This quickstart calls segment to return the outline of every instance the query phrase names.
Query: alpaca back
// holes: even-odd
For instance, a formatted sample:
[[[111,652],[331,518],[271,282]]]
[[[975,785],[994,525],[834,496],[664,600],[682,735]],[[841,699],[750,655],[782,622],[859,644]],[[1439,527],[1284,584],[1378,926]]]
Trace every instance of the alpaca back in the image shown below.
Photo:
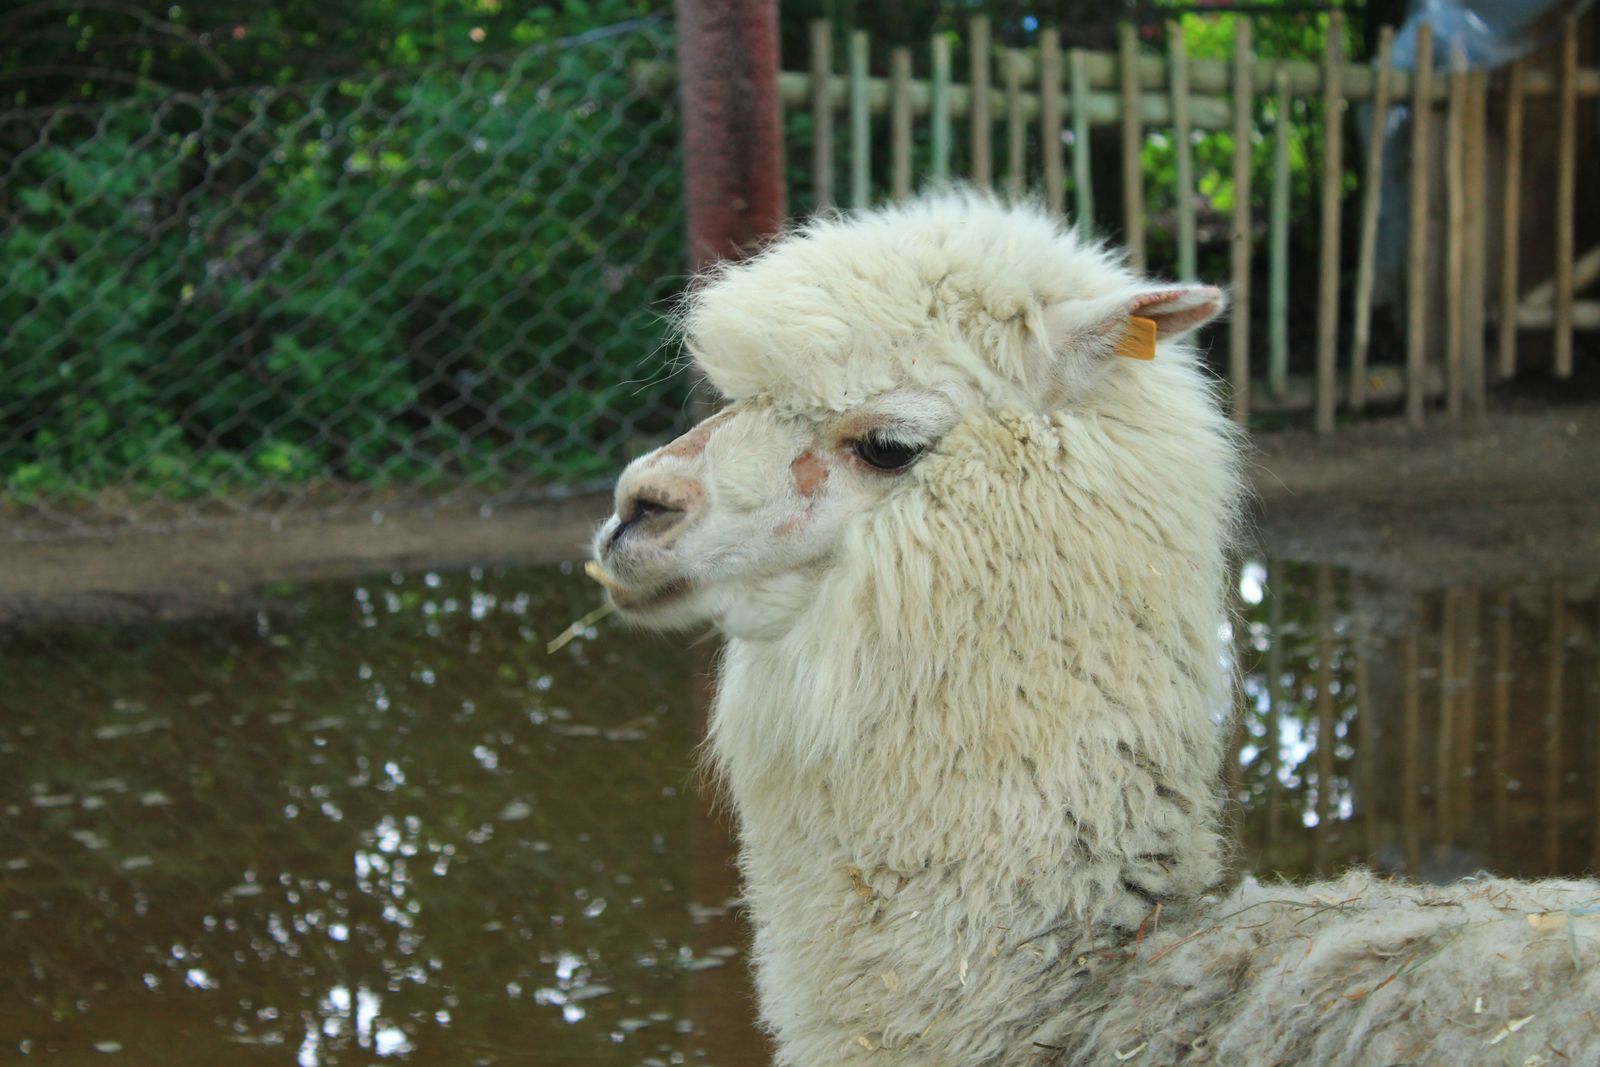
[[[1052,1052],[1041,1063],[1121,1061],[1138,1065],[1185,1063],[1447,1064],[1600,1065],[1600,883],[1565,880],[1526,883],[1481,876],[1447,887],[1407,885],[1354,870],[1337,880],[1301,886],[1252,882],[1157,931],[1100,966],[1093,985],[1036,1038]]]

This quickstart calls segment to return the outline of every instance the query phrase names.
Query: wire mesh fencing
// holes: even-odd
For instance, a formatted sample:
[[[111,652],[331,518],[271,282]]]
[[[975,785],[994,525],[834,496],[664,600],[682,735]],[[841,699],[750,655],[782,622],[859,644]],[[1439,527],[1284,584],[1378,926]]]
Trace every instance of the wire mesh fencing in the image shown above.
[[[677,121],[671,94],[648,91],[630,73],[637,64],[671,59],[670,27],[646,22],[470,63],[200,94],[137,95],[110,103],[0,112],[0,367],[0,538],[40,538],[104,528],[165,527],[231,515],[269,516],[398,500],[476,500],[557,493],[596,482],[633,450],[671,435],[683,400],[675,386],[641,388],[667,335],[666,314],[684,273]]]

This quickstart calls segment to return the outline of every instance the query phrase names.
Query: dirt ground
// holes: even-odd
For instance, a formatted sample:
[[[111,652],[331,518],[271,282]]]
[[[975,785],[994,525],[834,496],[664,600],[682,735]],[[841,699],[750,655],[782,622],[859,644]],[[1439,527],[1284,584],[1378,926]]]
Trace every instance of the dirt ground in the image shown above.
[[[1256,493],[1250,549],[1271,557],[1340,565],[1395,587],[1420,589],[1459,585],[1504,585],[1556,576],[1591,577],[1600,572],[1600,407],[1556,407],[1533,413],[1504,413],[1456,426],[1441,422],[1413,432],[1397,420],[1374,421],[1323,439],[1300,431],[1258,436],[1250,470]],[[498,510],[485,519],[472,509],[388,513],[376,526],[368,517],[285,523],[277,531],[258,518],[160,534],[138,533],[112,538],[0,543],[0,625],[170,618],[236,607],[267,584],[353,577],[375,572],[497,564],[528,565],[583,558],[593,525],[609,510],[609,497],[598,494]]]

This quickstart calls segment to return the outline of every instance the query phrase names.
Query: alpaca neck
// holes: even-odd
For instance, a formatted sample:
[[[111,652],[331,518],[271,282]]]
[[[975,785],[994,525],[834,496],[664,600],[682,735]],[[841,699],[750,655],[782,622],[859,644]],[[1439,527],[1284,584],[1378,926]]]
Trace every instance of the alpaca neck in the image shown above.
[[[1024,667],[1007,683],[1017,721],[1007,728],[993,705],[977,716],[958,679],[945,678],[950,700],[852,683],[857,699],[816,700],[828,676],[851,678],[850,666],[793,637],[777,642],[733,642],[727,650],[712,739],[740,819],[742,867],[756,930],[757,971],[765,1020],[778,1034],[782,1063],[839,1063],[896,1048],[908,1063],[1001,1064],[1086,978],[1085,955],[1127,939],[1160,901],[1169,909],[1213,883],[1220,870],[1208,783],[1216,767],[1203,755],[1205,774],[1174,777],[1143,749],[1138,735],[1099,728],[1117,718],[1125,700],[1065,670],[1053,677]],[[1073,692],[1081,714],[1039,723],[1040,702],[1052,704]],[[837,748],[826,735],[840,724],[867,724]],[[820,719],[809,731],[793,726]]]
[[[1227,697],[1218,634],[1229,479],[1225,448],[1206,453],[1204,439],[1168,461],[1176,480],[1124,487],[1125,499],[1109,507],[1099,485],[1015,478],[975,486],[960,464],[927,461],[923,491],[852,534],[804,607],[767,637],[729,641],[712,728],[712,750],[738,812],[762,1006],[786,1064],[824,1064],[898,1048],[903,1063],[1001,1064],[1085,978],[1080,960],[1098,944],[1133,935],[1158,903],[1178,904],[1213,884],[1220,872],[1215,790],[1222,740],[1215,718]],[[996,470],[1051,471],[1069,450],[1117,471],[1164,458],[1154,443],[1112,441],[1095,419],[1053,422],[1007,416],[963,424],[945,445]]]

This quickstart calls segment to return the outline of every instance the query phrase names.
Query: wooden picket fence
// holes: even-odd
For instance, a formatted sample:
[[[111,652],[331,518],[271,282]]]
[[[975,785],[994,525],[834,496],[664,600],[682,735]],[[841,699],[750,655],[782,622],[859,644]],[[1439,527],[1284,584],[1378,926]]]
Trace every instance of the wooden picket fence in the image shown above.
[[[1578,69],[1576,23],[1568,20],[1556,71],[1515,64],[1502,72],[1469,71],[1456,53],[1447,73],[1435,73],[1435,43],[1426,25],[1417,39],[1417,75],[1391,66],[1392,28],[1382,30],[1378,54],[1370,64],[1346,62],[1341,13],[1334,12],[1322,61],[1256,59],[1248,20],[1238,20],[1232,60],[1190,58],[1181,25],[1169,26],[1164,56],[1142,51],[1136,26],[1121,25],[1117,53],[1062,49],[1055,29],[1040,28],[1035,49],[995,48],[988,18],[973,17],[968,28],[966,82],[957,81],[950,34],[930,38],[926,77],[917,78],[912,48],[892,48],[887,77],[870,72],[871,41],[861,30],[849,33],[843,74],[834,69],[835,27],[823,19],[811,24],[809,69],[778,75],[784,107],[811,111],[811,198],[817,208],[866,206],[874,196],[873,123],[889,120],[888,195],[905,199],[917,185],[957,178],[1014,194],[1039,189],[1051,210],[1064,213],[1069,186],[1080,226],[1095,218],[1089,128],[1115,125],[1121,129],[1121,241],[1136,269],[1146,267],[1146,181],[1140,153],[1148,132],[1169,129],[1176,156],[1176,274],[1193,280],[1196,267],[1195,173],[1190,133],[1206,129],[1233,131],[1229,371],[1233,416],[1243,422],[1254,411],[1314,410],[1317,430],[1332,431],[1336,412],[1403,398],[1406,418],[1420,427],[1431,397],[1442,396],[1449,418],[1483,411],[1490,374],[1501,380],[1516,374],[1518,328],[1554,330],[1554,373],[1563,379],[1572,373],[1574,329],[1600,327],[1600,301],[1578,302],[1575,290],[1600,276],[1600,249],[1579,258],[1574,247],[1577,100],[1600,95],[1600,69]],[[1351,102],[1369,102],[1380,124],[1394,106],[1409,106],[1412,112],[1410,194],[1404,364],[1384,365],[1371,359],[1372,315],[1384,137],[1374,136],[1359,167],[1356,271],[1348,337],[1340,338],[1341,211],[1345,194],[1344,127]],[[1307,384],[1289,381],[1289,225],[1292,212],[1287,121],[1294,97],[1320,100],[1324,152],[1320,164],[1320,241],[1314,377]],[[1555,176],[1537,175],[1556,199],[1557,252],[1548,281],[1521,292],[1516,247],[1523,188],[1521,130],[1530,99],[1559,108],[1559,165]],[[1250,150],[1258,135],[1274,146],[1267,230],[1269,324],[1264,382],[1252,383],[1251,280],[1255,245]],[[1491,290],[1485,244],[1491,220],[1486,201],[1488,123],[1505,124],[1500,225],[1507,244],[1497,285]],[[1432,283],[1428,225],[1435,165],[1444,167],[1448,215],[1442,308]],[[848,122],[845,195],[835,186],[835,119]],[[918,122],[926,123],[930,162],[924,175],[913,174],[913,134]],[[1259,93],[1275,98],[1276,128],[1259,129],[1254,106]],[[1443,104],[1447,147],[1440,162],[1431,149],[1436,107]],[[1486,333],[1492,305],[1498,319],[1497,358],[1489,364]],[[967,173],[954,173],[954,137],[965,129]],[[635,75],[664,89],[673,73],[658,68]],[[1036,137],[1042,174],[1027,173],[1029,137]],[[1000,176],[994,151],[996,124],[1003,127]]]

